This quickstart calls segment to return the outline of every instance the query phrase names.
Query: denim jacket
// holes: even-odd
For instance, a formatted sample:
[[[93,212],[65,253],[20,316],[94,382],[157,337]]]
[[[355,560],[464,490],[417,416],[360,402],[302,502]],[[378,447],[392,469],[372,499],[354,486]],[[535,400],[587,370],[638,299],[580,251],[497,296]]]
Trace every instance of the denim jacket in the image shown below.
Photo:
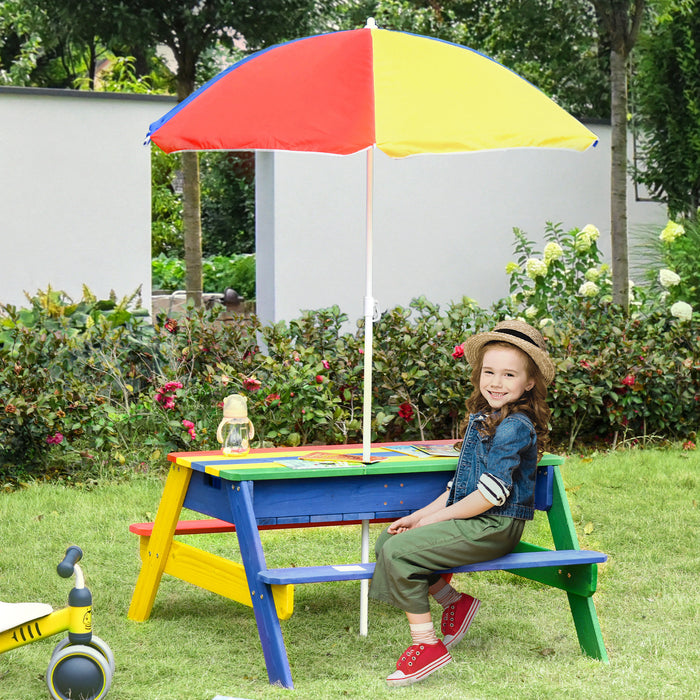
[[[493,437],[484,437],[479,432],[479,423],[486,419],[483,413],[470,415],[457,466],[446,505],[457,502],[477,489],[477,485],[482,474],[487,473],[501,480],[511,491],[504,505],[492,507],[487,513],[521,519],[532,520],[534,513],[534,496],[537,461],[537,439],[534,426],[530,418],[522,413],[514,413],[507,416],[498,426]]]

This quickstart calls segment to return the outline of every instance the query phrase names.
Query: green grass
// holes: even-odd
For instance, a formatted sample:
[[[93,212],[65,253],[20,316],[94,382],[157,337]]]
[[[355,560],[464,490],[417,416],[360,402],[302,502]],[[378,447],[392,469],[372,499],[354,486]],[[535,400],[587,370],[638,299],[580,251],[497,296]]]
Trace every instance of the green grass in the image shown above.
[[[252,610],[164,576],[151,618],[142,624],[129,621],[126,614],[139,567],[137,538],[128,532],[128,523],[153,519],[163,483],[154,477],[138,477],[129,483],[109,484],[90,490],[43,483],[0,496],[0,600],[41,601],[64,606],[70,586],[56,575],[55,566],[68,544],[77,543],[85,550],[84,567],[95,598],[94,629],[114,650],[117,667],[109,700],[210,700],[217,694],[257,700],[272,698],[348,698],[367,699],[415,697],[525,700],[558,697],[604,700],[699,697],[700,577],[700,508],[700,454],[650,450],[613,453],[586,459],[570,458],[562,469],[582,547],[607,551],[610,560],[599,568],[599,587],[595,600],[610,660],[609,666],[581,655],[564,593],[500,572],[458,576],[456,586],[479,597],[484,602],[467,637],[454,652],[455,661],[416,688],[388,690],[383,680],[409,641],[403,614],[388,607],[370,604],[369,637],[359,638],[359,584],[355,582],[297,586],[295,593],[295,614],[282,624],[296,690],[290,691],[269,686]],[[359,531],[354,527],[263,532],[269,565],[359,560]],[[0,655],[0,698],[31,700],[49,698],[42,678],[57,637]],[[200,547],[235,557],[236,535],[199,536]],[[527,540],[548,544],[544,517],[526,528]]]

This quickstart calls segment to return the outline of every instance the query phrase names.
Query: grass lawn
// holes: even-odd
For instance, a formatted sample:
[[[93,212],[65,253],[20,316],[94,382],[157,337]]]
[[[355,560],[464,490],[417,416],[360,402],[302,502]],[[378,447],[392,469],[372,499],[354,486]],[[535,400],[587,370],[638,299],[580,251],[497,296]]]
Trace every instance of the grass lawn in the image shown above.
[[[581,655],[565,594],[499,571],[456,576],[456,585],[484,602],[466,638],[454,651],[454,662],[418,686],[388,690],[384,681],[409,641],[407,625],[401,612],[371,602],[368,638],[359,638],[359,582],[331,583],[295,587],[295,614],[282,624],[296,690],[269,687],[252,610],[164,576],[151,618],[140,624],[125,617],[139,568],[137,538],[128,532],[129,523],[154,519],[163,482],[155,477],[136,477],[128,483],[109,483],[90,489],[41,484],[0,496],[0,599],[11,602],[38,601],[64,606],[70,586],[54,570],[68,544],[79,544],[85,552],[83,564],[94,598],[94,631],[112,647],[117,665],[109,700],[211,700],[217,694],[247,699],[392,698],[415,697],[525,700],[558,697],[571,699],[700,698],[700,454],[692,451],[627,451],[567,460],[562,471],[582,547],[607,551],[610,560],[599,568],[599,589],[594,597],[610,660],[609,666]],[[358,561],[359,557],[358,527],[262,532],[269,566]],[[15,700],[35,700],[49,697],[42,677],[58,636],[0,655],[0,697]],[[236,538],[232,535],[199,536],[198,545],[220,554],[235,556]],[[525,539],[548,545],[544,515],[526,527]]]

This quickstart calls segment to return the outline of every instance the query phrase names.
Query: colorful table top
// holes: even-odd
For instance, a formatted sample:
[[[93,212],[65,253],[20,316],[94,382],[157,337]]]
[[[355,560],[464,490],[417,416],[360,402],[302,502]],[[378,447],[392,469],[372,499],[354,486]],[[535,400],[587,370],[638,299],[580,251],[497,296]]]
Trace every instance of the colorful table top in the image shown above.
[[[456,450],[453,455],[437,456],[421,452],[421,446],[438,445],[442,448],[453,446],[454,441],[431,441],[433,442],[385,443],[372,446],[371,456],[376,462],[366,464],[361,462],[362,450],[358,445],[310,446],[299,448],[269,448],[252,450],[246,455],[223,455],[221,451],[201,452],[181,452],[169,454],[168,459],[178,465],[230,481],[309,478],[379,474],[450,471],[455,469],[458,455]],[[564,458],[554,455],[544,455],[540,465],[562,464]],[[349,455],[347,461],[342,458]]]

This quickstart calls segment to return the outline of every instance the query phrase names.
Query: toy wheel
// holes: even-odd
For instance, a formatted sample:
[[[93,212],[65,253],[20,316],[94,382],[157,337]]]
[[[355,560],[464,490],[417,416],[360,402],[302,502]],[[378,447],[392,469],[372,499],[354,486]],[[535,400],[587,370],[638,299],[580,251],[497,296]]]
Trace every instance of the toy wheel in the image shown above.
[[[100,700],[105,697],[110,687],[113,675],[108,661],[102,653],[93,647],[84,645],[68,645],[53,655],[46,673],[46,681],[51,697],[55,700]]]
[[[110,648],[104,640],[92,634],[91,642],[86,645],[95,649],[103,655],[107,659],[113,676],[115,669],[115,658]],[[51,661],[52,661],[60,651],[71,644],[70,639],[67,637],[57,644],[52,652]]]

